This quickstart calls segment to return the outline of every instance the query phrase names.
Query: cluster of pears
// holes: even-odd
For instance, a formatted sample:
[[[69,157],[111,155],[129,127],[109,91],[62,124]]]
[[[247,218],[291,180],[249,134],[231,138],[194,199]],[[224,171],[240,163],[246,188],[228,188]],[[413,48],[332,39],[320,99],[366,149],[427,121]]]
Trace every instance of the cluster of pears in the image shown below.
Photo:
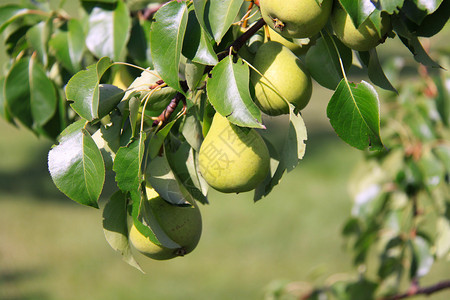
[[[182,205],[178,205],[172,204],[163,199],[152,187],[146,186],[147,203],[143,204],[152,212],[147,212],[147,219],[152,219],[153,223],[150,226],[157,237],[163,235],[164,240],[170,240],[173,246],[163,245],[163,242],[159,243],[153,241],[142,233],[134,223],[131,226],[129,232],[129,241],[134,248],[146,256],[156,260],[166,260],[185,255],[193,251],[199,242],[202,230],[202,220],[200,211],[196,203],[192,204],[187,203]]]
[[[252,72],[251,80],[254,86],[254,95],[255,101],[263,112],[273,116],[289,113],[289,103],[293,105],[297,111],[303,110],[311,98],[312,86],[311,79],[305,66],[298,57],[306,53],[314,40],[329,20],[337,36],[347,47],[359,51],[367,51],[376,46],[384,40],[391,27],[389,15],[382,15],[379,33],[370,17],[356,29],[350,17],[337,1],[329,0],[323,0],[319,5],[317,0],[287,0],[283,1],[273,0],[260,0],[260,7],[261,14],[269,28],[270,41],[266,39],[265,43],[260,46],[251,64],[260,72]],[[305,39],[310,41],[309,45],[302,43]]]
[[[271,0],[260,0],[260,8],[262,16],[268,26],[285,38],[288,39],[310,38],[316,36],[325,26],[329,19],[333,29],[338,38],[348,47],[354,50],[361,51],[367,51],[383,42],[391,28],[390,19],[388,15],[382,14],[378,30],[370,17],[356,28],[351,18],[343,8],[338,0],[322,0],[320,5],[317,0],[287,0],[283,1]]]
[[[289,113],[291,104],[297,112],[305,108],[309,102],[312,94],[312,81],[307,69],[301,58],[311,46],[314,40],[329,21],[337,37],[349,48],[359,51],[367,51],[381,43],[391,29],[389,15],[382,15],[378,31],[370,18],[356,28],[352,20],[337,0],[323,0],[320,5],[317,0],[259,0],[261,14],[268,27],[269,39],[266,33],[262,42],[248,44],[238,53],[253,65],[250,77],[253,88],[253,99],[262,112],[273,117]],[[254,129],[242,128],[231,123],[217,112],[200,149],[199,156],[200,172],[209,185],[219,191],[226,193],[236,193],[249,191],[257,187],[267,177],[270,162],[269,153],[264,141]]]

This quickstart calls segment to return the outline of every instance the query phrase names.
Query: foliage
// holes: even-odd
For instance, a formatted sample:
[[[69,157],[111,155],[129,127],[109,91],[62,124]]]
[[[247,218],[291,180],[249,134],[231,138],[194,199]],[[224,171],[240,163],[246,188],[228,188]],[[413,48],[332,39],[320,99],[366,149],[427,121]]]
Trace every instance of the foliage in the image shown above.
[[[121,252],[127,262],[138,268],[128,242],[128,230],[130,219],[149,239],[167,247],[172,241],[167,236],[159,240],[151,226],[142,223],[146,198],[145,187],[148,183],[167,201],[175,205],[206,203],[208,186],[201,173],[198,158],[201,145],[216,112],[247,132],[258,130],[270,153],[270,170],[266,177],[254,190],[255,202],[268,195],[285,173],[294,169],[305,153],[306,128],[298,109],[292,105],[289,113],[276,117],[264,115],[254,102],[255,92],[249,76],[253,72],[264,73],[250,65],[265,34],[258,1],[231,0],[223,1],[172,1],[162,4],[151,1],[87,1],[82,1],[78,18],[62,10],[63,0],[56,9],[44,1],[0,6],[0,28],[9,58],[5,74],[1,78],[0,115],[11,124],[20,123],[38,135],[47,136],[58,141],[48,155],[49,171],[56,186],[69,197],[81,204],[96,207],[105,181],[105,170],[114,172],[118,191],[103,209],[105,235],[112,247]],[[364,265],[375,245],[383,245],[377,280],[363,278],[354,282],[337,284],[326,289],[338,298],[358,298],[392,293],[406,271],[412,281],[426,274],[434,259],[448,256],[448,197],[449,151],[448,144],[435,141],[448,140],[449,98],[445,79],[437,79],[432,93],[424,93],[424,88],[393,87],[381,66],[375,48],[365,51],[352,51],[335,36],[329,22],[318,34],[308,38],[308,52],[298,58],[318,84],[335,91],[327,107],[327,115],[338,136],[353,147],[378,151],[367,153],[367,167],[356,177],[354,217],[345,224],[344,235],[354,238],[355,265]],[[449,1],[386,0],[377,2],[340,0],[333,4],[343,6],[356,28],[370,21],[382,40],[388,38],[381,35],[381,16],[389,19],[393,29],[387,36],[400,39],[417,61],[425,67],[440,68],[421,45],[419,38],[437,35],[448,19]],[[386,103],[386,107],[394,106],[384,117],[380,126],[380,98],[373,85],[399,93]],[[355,62],[355,56],[363,67],[368,79],[350,83],[347,72]],[[439,236],[432,235],[423,228],[436,228]],[[283,98],[283,91],[269,83],[272,89]],[[319,297],[321,292],[314,290],[310,298]],[[387,128],[382,141],[380,127]],[[304,41],[292,41],[304,46]]]

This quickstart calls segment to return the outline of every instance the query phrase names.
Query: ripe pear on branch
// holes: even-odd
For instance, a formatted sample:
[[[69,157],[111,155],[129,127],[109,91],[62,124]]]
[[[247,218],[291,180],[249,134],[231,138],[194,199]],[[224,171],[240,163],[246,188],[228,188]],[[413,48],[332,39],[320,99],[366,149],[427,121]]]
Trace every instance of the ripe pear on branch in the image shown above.
[[[175,205],[165,201],[152,187],[147,187],[146,192],[148,199],[148,206],[151,210],[151,215],[147,217],[154,217],[162,230],[172,241],[180,245],[180,248],[170,248],[155,243],[139,231],[137,227],[133,224],[129,233],[129,239],[132,246],[141,253],[153,259],[160,260],[165,260],[185,255],[193,251],[197,245],[200,239],[202,230],[202,221],[200,211],[197,204]]]
[[[389,32],[392,28],[389,15],[381,14],[381,27],[379,32],[370,18],[367,18],[357,29],[350,16],[338,3],[334,8],[331,17],[331,23],[334,31],[341,42],[351,49],[359,51],[367,51],[377,46],[385,40]]]
[[[240,127],[231,123],[224,117],[218,113],[213,116],[213,121],[199,152],[199,161],[200,171],[203,177],[210,186],[219,191],[226,193],[236,193],[249,191],[257,187],[264,179],[269,171],[269,152],[266,145],[260,135],[253,129]]]
[[[274,30],[283,36],[289,38],[309,38],[320,32],[319,31],[324,27],[328,20],[331,12],[333,1],[331,0],[323,0],[320,6],[316,0],[304,0],[300,1],[296,0],[286,0],[282,1],[276,0],[261,0],[260,3],[261,14],[267,24]]]
[[[289,113],[289,106],[288,102],[294,105],[297,111],[301,110],[308,104],[312,94],[312,80],[306,68],[299,58],[286,47],[279,43],[274,41],[269,41],[260,47],[253,61],[253,65],[259,72],[252,71],[251,76],[251,80],[255,89],[255,101],[262,111],[269,115],[275,116]]]

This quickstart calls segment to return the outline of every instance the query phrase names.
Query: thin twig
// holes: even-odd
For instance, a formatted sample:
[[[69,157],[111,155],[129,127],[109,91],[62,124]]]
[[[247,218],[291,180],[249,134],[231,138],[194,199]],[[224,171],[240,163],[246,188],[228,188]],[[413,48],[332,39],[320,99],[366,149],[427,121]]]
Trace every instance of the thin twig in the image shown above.
[[[428,296],[434,293],[450,288],[450,280],[446,280],[437,283],[433,285],[421,288],[420,288],[415,285],[414,285],[406,292],[402,294],[396,295],[391,296],[383,299],[384,300],[396,300],[403,299],[419,295],[426,295]]]

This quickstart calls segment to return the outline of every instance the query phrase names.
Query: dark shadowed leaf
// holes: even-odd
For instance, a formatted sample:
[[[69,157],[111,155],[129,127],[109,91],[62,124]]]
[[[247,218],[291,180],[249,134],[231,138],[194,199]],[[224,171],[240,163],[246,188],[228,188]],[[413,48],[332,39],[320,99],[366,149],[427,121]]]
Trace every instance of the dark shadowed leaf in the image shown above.
[[[228,0],[218,1],[198,0],[194,0],[195,13],[200,24],[219,45],[223,37],[234,21],[244,0]]]
[[[361,58],[364,63],[368,68],[368,75],[371,81],[376,85],[384,89],[392,91],[397,93],[397,91],[392,85],[386,76],[379,61],[377,51],[376,53],[376,48],[372,48],[369,52],[359,52]]]
[[[336,36],[332,36],[333,40],[331,38],[328,34],[324,34],[306,54],[306,65],[311,76],[321,85],[326,88],[334,90],[337,86],[343,77],[341,67],[339,60],[339,56],[342,59],[343,65],[346,71],[352,66],[352,51],[346,47],[338,40]]]
[[[440,65],[433,60],[424,49],[417,36],[409,31],[407,26],[401,18],[397,16],[392,16],[391,19],[394,30],[398,35],[400,39],[403,43],[410,51],[413,54],[416,61],[428,67],[440,68]]]
[[[50,151],[48,157],[48,166],[53,181],[58,188],[71,199],[81,204],[98,208],[97,201],[102,190],[105,178],[105,169],[102,155],[90,135],[84,127],[86,120],[79,120],[66,128],[61,134],[58,145],[54,146]]]
[[[199,63],[205,65],[213,65],[217,64],[218,60],[217,56],[214,51],[211,39],[200,25],[197,19],[193,10],[190,10],[188,17],[188,21],[186,30],[186,34],[184,38],[183,45],[183,55],[194,62]]]

